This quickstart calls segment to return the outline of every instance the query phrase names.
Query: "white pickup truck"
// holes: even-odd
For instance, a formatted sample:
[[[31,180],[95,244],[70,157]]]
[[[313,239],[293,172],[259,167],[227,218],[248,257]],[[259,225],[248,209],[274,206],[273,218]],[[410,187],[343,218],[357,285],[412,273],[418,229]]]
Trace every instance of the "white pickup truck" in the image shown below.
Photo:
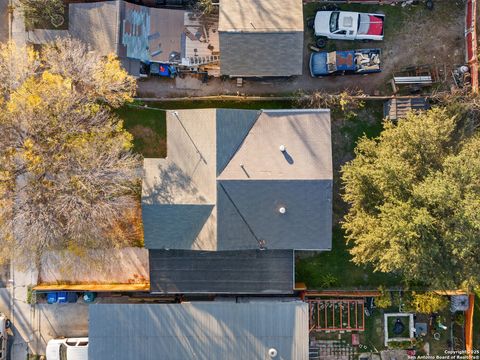
[[[356,12],[336,11],[318,11],[315,16],[314,27],[315,35],[319,37],[325,37],[329,39],[342,40],[383,40],[384,34],[384,25],[385,15],[381,14],[360,13]]]

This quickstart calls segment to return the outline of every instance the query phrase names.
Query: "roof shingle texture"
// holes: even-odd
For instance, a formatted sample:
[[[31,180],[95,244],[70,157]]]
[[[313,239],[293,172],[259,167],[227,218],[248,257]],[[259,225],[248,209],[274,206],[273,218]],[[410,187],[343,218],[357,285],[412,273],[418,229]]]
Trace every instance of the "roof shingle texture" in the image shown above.
[[[332,160],[330,130],[330,115],[328,110],[265,110],[260,112],[248,110],[204,109],[200,110],[182,110],[167,113],[167,135],[168,159],[145,159],[142,193],[142,202],[145,244],[150,249],[223,250],[257,249],[264,246],[270,249],[305,249],[326,250],[331,248],[332,186]],[[280,151],[280,145],[285,145],[286,151]],[[286,209],[285,214],[280,214],[280,208]]]
[[[115,359],[120,360],[134,359],[151,360],[178,360],[195,359],[199,360],[232,359],[266,360],[269,348],[275,348],[278,353],[277,359],[308,360],[308,304],[301,302],[288,302],[266,301],[245,303],[223,302],[196,302],[181,304],[94,304],[89,306],[89,344],[88,359],[93,360]]]
[[[293,250],[263,250],[219,251],[167,250],[149,250],[150,276],[150,292],[160,294],[194,293],[261,294],[292,294],[294,286],[294,259]]]
[[[304,37],[303,18],[303,6],[301,0],[221,0],[219,11],[220,61],[220,70],[222,75],[254,77],[268,77],[302,75],[303,70],[303,41]]]

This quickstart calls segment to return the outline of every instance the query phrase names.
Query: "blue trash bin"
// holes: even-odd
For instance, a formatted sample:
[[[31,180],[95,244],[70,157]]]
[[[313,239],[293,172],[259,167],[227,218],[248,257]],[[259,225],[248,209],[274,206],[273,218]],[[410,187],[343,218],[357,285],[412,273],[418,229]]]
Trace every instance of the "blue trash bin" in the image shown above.
[[[47,294],[47,303],[49,304],[53,304],[57,302],[58,298],[57,293],[55,292],[50,292],[48,293]]]
[[[67,292],[58,292],[58,303],[67,303]]]

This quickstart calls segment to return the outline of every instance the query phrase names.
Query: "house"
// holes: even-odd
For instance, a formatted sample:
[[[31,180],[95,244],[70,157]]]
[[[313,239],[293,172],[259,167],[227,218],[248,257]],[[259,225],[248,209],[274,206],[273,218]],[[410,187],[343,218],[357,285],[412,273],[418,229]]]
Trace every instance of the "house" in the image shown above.
[[[308,304],[297,301],[284,302],[271,300],[241,303],[231,302],[197,302],[177,304],[93,304],[89,306],[89,340],[88,359],[93,360],[109,359],[176,360],[194,359],[201,360],[224,359],[247,359],[252,360],[277,359],[308,360]]]
[[[145,159],[142,192],[142,212],[145,246],[150,252],[150,289],[152,293],[168,294],[175,293],[292,294],[294,286],[294,250],[320,250],[327,251],[331,249],[332,195],[332,158],[329,110],[264,110],[196,109],[167,112],[167,157],[163,159]]]
[[[302,0],[220,0],[219,15],[219,27],[221,61],[220,68],[221,74],[236,77],[271,77],[301,75],[303,71],[303,42],[304,38],[303,5]]]

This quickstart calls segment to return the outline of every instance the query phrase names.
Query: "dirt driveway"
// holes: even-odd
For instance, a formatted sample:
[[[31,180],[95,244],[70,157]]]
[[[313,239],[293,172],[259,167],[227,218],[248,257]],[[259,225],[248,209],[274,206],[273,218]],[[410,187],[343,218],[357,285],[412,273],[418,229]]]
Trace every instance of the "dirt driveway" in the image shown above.
[[[199,78],[177,79],[173,80],[167,79],[152,78],[139,82],[138,96],[143,97],[175,97],[221,95],[288,95],[300,90],[309,91],[321,89],[331,92],[339,92],[345,89],[359,88],[368,94],[390,95],[391,89],[388,84],[393,72],[412,65],[436,64],[440,68],[446,67],[448,73],[453,66],[464,62],[465,47],[463,38],[464,28],[464,3],[460,0],[436,0],[434,11],[426,10],[422,5],[405,7],[385,5],[342,5],[342,9],[369,12],[380,11],[386,14],[385,41],[368,43],[354,42],[329,42],[326,50],[378,47],[382,49],[383,73],[358,76],[342,76],[314,79],[309,76],[308,61],[310,54],[309,45],[314,44],[313,31],[306,27],[305,36],[304,75],[287,79],[283,78],[265,79],[244,79],[244,87],[238,88],[235,80],[210,79],[205,85]],[[305,19],[313,17],[320,4],[313,3],[304,6]]]

